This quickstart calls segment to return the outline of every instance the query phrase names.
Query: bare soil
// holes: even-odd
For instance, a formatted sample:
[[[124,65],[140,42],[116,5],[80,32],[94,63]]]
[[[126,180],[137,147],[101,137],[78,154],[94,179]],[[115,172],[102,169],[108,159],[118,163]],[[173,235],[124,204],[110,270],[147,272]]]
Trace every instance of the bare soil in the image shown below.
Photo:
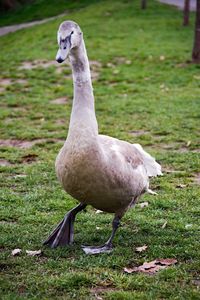
[[[50,102],[50,103],[55,104],[66,104],[68,99],[66,98],[68,97],[63,97],[55,99],[51,101]]]
[[[42,139],[37,139],[30,141],[25,140],[9,139],[5,140],[1,139],[0,142],[0,147],[15,147],[24,149],[28,149],[32,147],[37,144],[48,142],[51,142],[55,143],[59,142],[63,142],[65,140],[54,138],[40,138]]]

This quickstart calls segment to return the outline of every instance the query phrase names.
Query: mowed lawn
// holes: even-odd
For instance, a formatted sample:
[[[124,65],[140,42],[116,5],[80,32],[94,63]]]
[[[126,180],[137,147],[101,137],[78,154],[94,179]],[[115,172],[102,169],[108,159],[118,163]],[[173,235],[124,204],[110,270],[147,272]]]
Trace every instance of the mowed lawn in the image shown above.
[[[200,117],[200,66],[189,63],[193,42],[194,14],[191,15],[191,26],[182,28],[182,12],[151,0],[146,11],[140,10],[139,1],[100,1],[50,22],[1,37],[0,42],[1,59],[0,68],[1,77],[0,86],[0,144],[1,156],[0,160],[1,236],[1,299],[8,299],[137,299],[199,299],[200,274],[199,249],[200,191],[199,131]],[[64,192],[56,178],[54,167],[55,158],[67,135],[73,94],[70,67],[66,64],[58,65],[54,62],[57,49],[56,33],[59,25],[64,19],[71,19],[79,23],[83,31],[92,70],[96,105],[96,111],[100,132],[134,143],[139,143],[160,162],[163,168],[164,176],[151,180],[151,187],[158,195],[144,195],[136,206],[125,215],[114,242],[115,247],[112,253],[88,257],[81,249],[81,244],[100,245],[110,236],[112,218],[112,214],[97,214],[91,206],[78,215],[75,227],[75,241],[74,246],[52,250],[42,246],[42,242],[67,211],[76,205],[76,201]],[[177,264],[152,275],[140,273],[125,274],[124,267],[135,267],[158,258],[177,258]],[[25,250],[38,250],[42,249],[42,255],[35,257],[28,256]],[[16,248],[22,248],[21,255],[13,257],[10,252]],[[137,254],[136,247],[147,245],[146,251]],[[148,201],[148,206],[143,208],[138,204]]]

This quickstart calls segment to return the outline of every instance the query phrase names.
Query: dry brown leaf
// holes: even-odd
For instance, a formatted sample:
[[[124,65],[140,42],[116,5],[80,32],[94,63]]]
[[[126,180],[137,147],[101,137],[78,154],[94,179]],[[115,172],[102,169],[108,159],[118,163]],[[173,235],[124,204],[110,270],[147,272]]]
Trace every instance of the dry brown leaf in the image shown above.
[[[126,268],[126,267],[122,270],[124,270],[124,272],[131,274],[133,272],[133,268]]]
[[[13,252],[11,252],[13,256],[16,256],[20,254],[22,250],[18,248],[15,249],[11,251]]]
[[[141,202],[143,203],[139,203],[139,205],[142,209],[143,208],[148,206],[148,202]]]
[[[29,250],[26,250],[26,254],[29,256],[36,256],[41,255],[42,251],[40,250],[33,251]]]
[[[158,264],[159,262],[160,264],[169,266],[170,265],[178,263],[177,262],[177,260],[175,259],[156,259],[156,263]]]
[[[138,247],[136,248],[136,252],[141,252],[145,251],[148,247],[149,246],[144,245],[140,247]]]
[[[154,274],[160,270],[163,269],[167,268],[169,266],[177,263],[177,260],[175,259],[156,259],[156,260],[149,262],[145,262],[140,266],[132,268],[124,268],[124,272],[131,274],[131,273],[136,272],[141,272],[149,274]]]

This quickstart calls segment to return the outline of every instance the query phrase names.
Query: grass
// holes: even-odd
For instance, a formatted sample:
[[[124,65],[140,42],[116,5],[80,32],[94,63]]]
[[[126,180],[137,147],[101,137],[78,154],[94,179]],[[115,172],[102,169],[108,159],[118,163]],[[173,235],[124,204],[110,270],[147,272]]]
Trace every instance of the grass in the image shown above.
[[[54,164],[55,158],[67,134],[72,100],[72,80],[63,77],[71,73],[67,66],[57,67],[52,65],[46,68],[37,66],[36,60],[54,60],[57,49],[55,36],[59,23],[66,18],[62,17],[42,25],[12,33],[0,39],[1,59],[0,71],[3,78],[11,79],[11,83],[1,89],[0,131],[1,139],[15,139],[27,141],[43,139],[29,148],[1,146],[1,158],[11,164],[0,167],[0,196],[2,201],[1,216],[1,266],[2,272],[1,295],[2,299],[146,299],[199,299],[199,186],[196,181],[199,176],[199,121],[200,111],[199,98],[200,78],[199,74],[200,66],[186,63],[190,57],[193,39],[193,26],[182,28],[181,12],[151,0],[147,11],[140,10],[138,1],[105,1],[90,5],[79,11],[71,13],[67,18],[77,21],[83,30],[90,60],[96,60],[102,64],[97,69],[99,76],[94,83],[96,102],[96,110],[100,132],[109,135],[135,143],[141,143],[162,165],[166,171],[163,177],[152,180],[151,187],[158,192],[158,196],[145,195],[140,201],[149,201],[149,206],[143,209],[138,205],[126,214],[115,240],[115,248],[111,255],[86,256],[81,249],[81,244],[102,244],[110,234],[112,215],[106,214],[95,214],[95,210],[91,207],[77,217],[74,246],[52,250],[42,246],[42,241],[67,211],[77,202],[62,190],[55,176]],[[176,258],[179,264],[151,276],[140,274],[127,275],[123,271],[124,267],[135,266],[158,258]],[[24,251],[42,249],[43,255],[39,257],[28,257]],[[24,70],[19,68],[25,60],[35,62],[36,68]],[[68,99],[66,104],[61,105],[50,102],[67,95]],[[11,251],[15,248],[23,248],[22,255],[12,258]],[[147,244],[149,249],[141,253],[136,253],[134,248]],[[161,227],[167,221],[166,228]],[[177,188],[181,183],[184,188]],[[59,75],[58,69],[63,70]],[[194,20],[192,15],[191,25]]]
[[[50,0],[52,1],[44,0],[31,0],[33,1],[28,1],[22,5],[19,4],[15,9],[10,10],[6,12],[2,10],[0,13],[0,26],[5,26],[15,24],[19,24],[25,22],[29,22],[35,20],[39,20],[61,14],[65,12],[68,13],[76,9],[81,9],[91,4],[101,0],[74,0],[76,1],[68,0]]]

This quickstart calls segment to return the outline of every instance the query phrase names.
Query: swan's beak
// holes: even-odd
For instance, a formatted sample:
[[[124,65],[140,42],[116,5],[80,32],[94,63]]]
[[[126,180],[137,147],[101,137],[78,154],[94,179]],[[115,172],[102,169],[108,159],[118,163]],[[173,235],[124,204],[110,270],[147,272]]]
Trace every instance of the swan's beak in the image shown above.
[[[66,49],[59,49],[56,56],[56,60],[58,63],[62,63],[67,57],[69,53],[70,49],[69,47],[66,47]]]

